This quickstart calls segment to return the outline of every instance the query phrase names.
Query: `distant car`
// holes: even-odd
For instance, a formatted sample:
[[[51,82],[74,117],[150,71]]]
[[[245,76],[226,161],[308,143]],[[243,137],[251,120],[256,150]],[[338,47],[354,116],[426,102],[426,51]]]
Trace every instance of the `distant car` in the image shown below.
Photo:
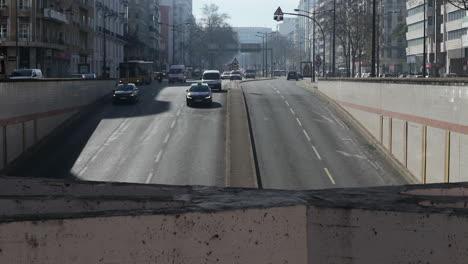
[[[361,74],[362,78],[370,78],[371,77],[371,73],[363,73]]]
[[[97,78],[96,74],[92,73],[87,73],[89,74],[83,74],[83,79],[95,79]]]
[[[113,95],[112,99],[113,103],[124,102],[128,102],[135,103],[139,101],[139,90],[134,83],[130,83],[126,84],[118,84],[115,89]]]
[[[222,81],[223,80],[227,80],[225,79],[229,80],[230,79],[231,73],[229,72],[223,72],[221,76]]]
[[[239,71],[232,71],[230,74],[230,78],[231,82],[233,80],[242,80],[241,72]]]
[[[212,89],[216,89],[220,91],[222,90],[222,84],[221,75],[219,71],[215,70],[207,70],[209,71],[205,71],[202,76],[202,83],[206,83]]]
[[[453,73],[445,73],[447,74],[443,74],[442,77],[445,78],[456,78],[457,76],[457,74]]]
[[[245,78],[248,79],[250,78],[255,79],[256,77],[256,71],[254,70],[246,70],[245,74]]]
[[[294,79],[297,81],[299,80],[299,77],[297,72],[295,71],[289,71],[287,76],[287,80]]]
[[[274,71],[274,76],[277,77],[281,77],[281,71],[277,70]]]
[[[11,75],[10,75],[9,79],[14,80],[24,80],[39,79],[43,78],[43,75],[41,70],[39,69],[15,69]]]
[[[205,83],[195,83],[197,84],[192,84],[190,88],[187,91],[186,98],[186,102],[187,106],[191,106],[197,103],[203,104],[207,104],[211,105],[212,103],[212,92],[209,86]]]

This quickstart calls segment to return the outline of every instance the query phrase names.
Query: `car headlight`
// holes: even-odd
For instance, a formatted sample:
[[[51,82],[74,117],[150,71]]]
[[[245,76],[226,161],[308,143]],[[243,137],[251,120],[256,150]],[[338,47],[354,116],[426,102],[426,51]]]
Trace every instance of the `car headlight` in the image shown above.
[[[204,98],[206,99],[210,99],[211,97],[211,95],[210,95],[206,97]]]
[[[116,94],[113,94],[113,97],[116,97]]]
[[[191,99],[193,98],[189,95],[187,95],[186,97],[187,99]]]
[[[134,94],[129,95],[132,97],[133,97],[136,95]]]

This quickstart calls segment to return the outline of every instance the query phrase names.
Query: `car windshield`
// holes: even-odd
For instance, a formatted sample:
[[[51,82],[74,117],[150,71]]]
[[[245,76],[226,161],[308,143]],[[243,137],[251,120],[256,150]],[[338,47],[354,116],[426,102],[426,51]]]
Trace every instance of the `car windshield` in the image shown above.
[[[231,76],[233,74],[240,75],[240,72],[238,71],[233,71],[232,73],[231,71]]]
[[[207,85],[194,85],[190,87],[189,92],[209,92],[210,89],[209,88]]]
[[[124,85],[118,85],[116,89],[116,91],[132,91],[134,90],[134,86],[132,85],[128,85],[122,84]]]
[[[218,80],[220,79],[220,75],[217,73],[206,73],[203,75],[203,79],[206,80]]]
[[[170,69],[169,73],[172,74],[179,74],[183,73],[183,70],[181,69]]]
[[[31,70],[15,70],[12,74],[11,76],[16,77],[28,77],[32,76],[32,72],[34,71]]]

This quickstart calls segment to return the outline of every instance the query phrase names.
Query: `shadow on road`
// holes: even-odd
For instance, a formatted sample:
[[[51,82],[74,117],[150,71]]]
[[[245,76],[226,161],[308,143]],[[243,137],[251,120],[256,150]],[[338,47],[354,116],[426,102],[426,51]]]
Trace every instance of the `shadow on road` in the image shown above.
[[[171,104],[170,102],[155,100],[156,96],[163,90],[168,88],[167,82],[144,86],[139,86],[141,94],[139,103],[133,104],[124,104],[112,105],[110,96],[96,104],[76,118],[69,122],[40,144],[23,158],[14,164],[7,171],[7,175],[18,176],[48,178],[76,178],[70,172],[76,161],[86,146],[90,138],[95,132],[101,121],[108,119],[127,118],[156,115],[169,111]]]

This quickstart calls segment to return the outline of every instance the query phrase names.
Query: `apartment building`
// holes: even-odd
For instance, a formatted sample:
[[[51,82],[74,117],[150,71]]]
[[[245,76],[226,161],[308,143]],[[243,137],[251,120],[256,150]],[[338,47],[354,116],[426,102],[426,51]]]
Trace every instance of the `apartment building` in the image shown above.
[[[160,67],[160,57],[159,59],[160,51],[160,29],[159,25],[160,13],[160,4],[159,0],[129,0],[128,28],[127,43],[125,47],[125,55],[127,60],[137,60],[152,61],[156,70]]]
[[[440,13],[443,18],[438,26],[442,36],[441,41],[438,43],[440,47],[441,53],[439,57],[442,62],[440,66],[440,73],[455,73],[459,76],[468,76],[468,71],[467,67],[468,63],[468,37],[467,33],[468,27],[468,16],[465,10],[461,10],[446,2],[445,6],[444,4],[440,5]]]
[[[169,24],[164,23],[160,26],[161,30],[169,33],[168,48],[168,57],[169,64],[180,64],[191,65],[192,63],[189,56],[188,42],[190,38],[190,27],[195,26],[195,19],[193,15],[193,0],[162,0],[160,4],[169,10]]]
[[[126,43],[124,35],[124,28],[126,21],[126,14],[127,8],[124,1],[98,0],[95,0],[94,5],[94,31],[95,35],[94,40],[94,44],[93,57],[91,65],[82,65],[78,72],[84,72],[88,66],[91,72],[95,73],[99,76],[115,78],[119,77],[119,64],[124,61],[124,47]]]
[[[91,63],[92,56],[93,30],[93,0],[65,0],[61,1],[51,0],[0,0],[0,51],[7,59],[7,74],[16,68],[40,68],[46,77],[64,77],[70,73],[77,72],[81,65]]]

